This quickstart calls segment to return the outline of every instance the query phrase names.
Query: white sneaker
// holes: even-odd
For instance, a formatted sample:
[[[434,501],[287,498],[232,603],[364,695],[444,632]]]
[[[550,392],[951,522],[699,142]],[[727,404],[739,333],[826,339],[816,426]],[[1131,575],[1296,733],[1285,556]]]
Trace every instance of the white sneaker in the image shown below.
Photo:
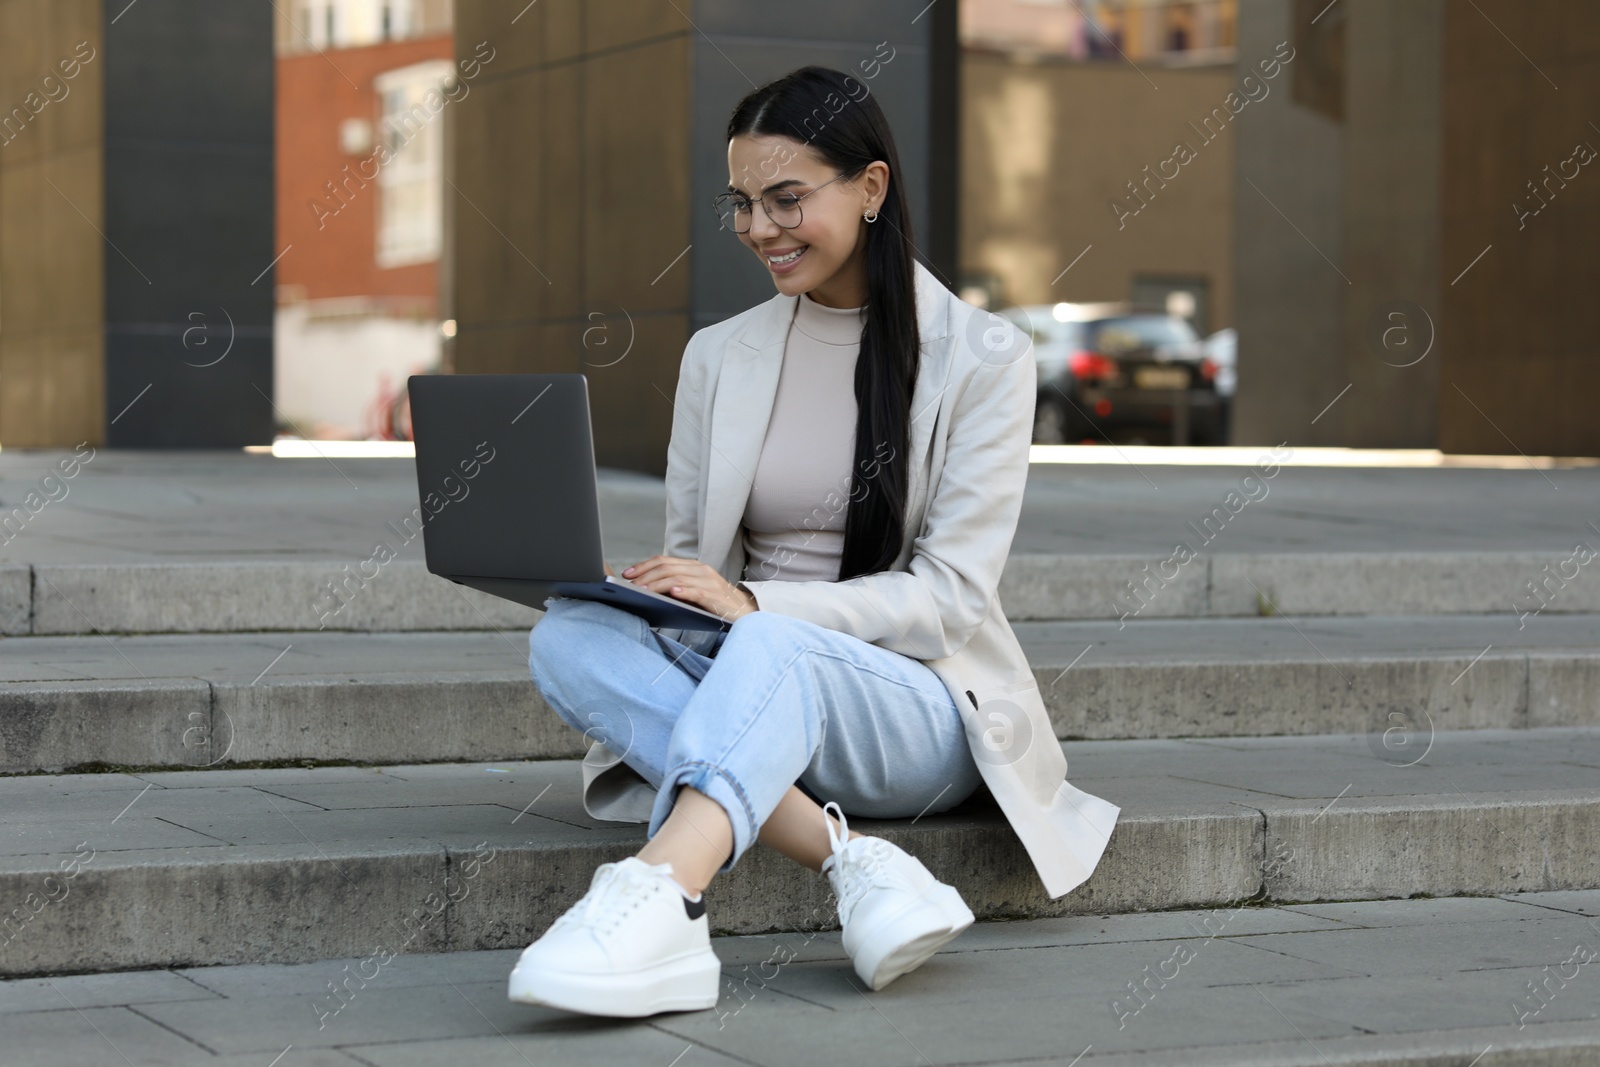
[[[875,991],[924,963],[944,945],[972,924],[975,917],[954,887],[937,881],[920,861],[885,839],[867,836],[850,839],[846,819],[836,803],[830,801],[823,810],[831,808],[845,837],[836,836],[831,821],[826,822],[833,853],[822,864],[838,899],[843,945],[859,976]]]
[[[663,1011],[710,1009],[718,1002],[721,965],[710,943],[704,900],[689,901],[670,877],[671,864],[652,865],[630,857],[598,866],[588,892],[522,953],[509,978],[508,997],[515,1002],[554,1007],[593,1015],[639,1017]]]

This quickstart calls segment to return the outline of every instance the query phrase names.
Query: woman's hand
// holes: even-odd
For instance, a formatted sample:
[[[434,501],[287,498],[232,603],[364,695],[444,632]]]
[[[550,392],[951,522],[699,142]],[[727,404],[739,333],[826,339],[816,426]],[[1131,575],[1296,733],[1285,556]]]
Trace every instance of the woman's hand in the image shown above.
[[[725,580],[713,567],[699,561],[661,555],[657,555],[625,569],[621,576],[654,592],[689,602],[730,622],[759,609],[755,598]]]

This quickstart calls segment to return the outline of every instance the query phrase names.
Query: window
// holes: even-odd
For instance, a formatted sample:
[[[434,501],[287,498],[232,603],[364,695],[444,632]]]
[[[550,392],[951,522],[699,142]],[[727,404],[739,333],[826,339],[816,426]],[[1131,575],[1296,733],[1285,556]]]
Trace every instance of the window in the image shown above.
[[[1200,341],[1194,331],[1185,320],[1171,316],[1151,315],[1132,315],[1097,322],[1090,325],[1090,341],[1086,347],[1092,351],[1109,355],[1120,355],[1140,349],[1154,350],[1191,347]]]
[[[382,102],[381,136],[391,156],[377,176],[379,189],[376,261],[380,267],[387,268],[436,260],[440,253],[442,236],[443,126],[446,116],[443,87],[455,68],[449,60],[433,60],[381,74],[374,83]],[[432,92],[439,110],[431,110],[426,101]]]

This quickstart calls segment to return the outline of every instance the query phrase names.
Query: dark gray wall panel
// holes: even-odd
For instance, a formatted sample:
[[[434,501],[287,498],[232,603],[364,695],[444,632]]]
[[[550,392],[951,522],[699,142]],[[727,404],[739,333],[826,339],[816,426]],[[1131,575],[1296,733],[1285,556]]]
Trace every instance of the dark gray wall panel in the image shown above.
[[[271,442],[271,412],[272,338],[267,330],[258,327],[246,335],[234,337],[226,359],[209,366],[203,365],[221,354],[227,338],[215,334],[205,349],[185,350],[181,338],[169,334],[122,332],[108,335],[108,355],[114,347],[118,358],[108,359],[106,379],[107,412],[108,436],[114,447],[168,449],[203,447],[230,447]],[[251,418],[255,430],[239,425],[244,418]]]
[[[109,243],[105,287],[108,444],[114,447],[227,447],[270,442],[273,434],[271,332],[274,304],[274,197],[274,64],[271,5],[203,0],[105,0],[105,234]]]

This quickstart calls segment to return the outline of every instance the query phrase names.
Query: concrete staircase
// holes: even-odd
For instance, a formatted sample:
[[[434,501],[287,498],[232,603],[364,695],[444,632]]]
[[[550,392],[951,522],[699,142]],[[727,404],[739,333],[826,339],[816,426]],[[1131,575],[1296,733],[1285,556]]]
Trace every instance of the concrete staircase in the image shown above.
[[[589,820],[577,796],[581,739],[546,708],[526,675],[527,630],[541,615],[430,577],[417,558],[395,560],[373,577],[350,581],[352,557],[85,560],[55,550],[1,567],[0,720],[0,975],[23,976],[225,964],[301,962],[364,954],[508,949],[523,946],[582,892],[595,865],[637,849],[643,826]],[[1076,785],[1118,803],[1124,812],[1095,876],[1060,901],[1045,898],[1015,837],[983,792],[949,814],[853,826],[894,838],[961,890],[981,919],[1148,912],[1229,905],[1519,893],[1600,888],[1600,581],[1573,579],[1536,601],[1527,587],[1566,553],[1505,538],[1490,547],[1260,550],[1207,554],[1166,578],[1150,577],[1154,553],[1018,551],[1006,569],[1001,596],[1033,665]],[[835,928],[826,882],[759,848],[710,890],[710,914],[722,934]],[[614,565],[655,552],[651,488],[629,481],[609,499]]]
[[[413,951],[508,948],[528,941],[581,892],[594,865],[636,849],[643,827],[589,820],[577,796],[582,740],[546,708],[525,673],[526,635],[515,605],[477,604],[478,630],[444,611],[467,597],[427,574],[382,576],[430,630],[255,630],[230,614],[266,599],[258,566],[182,565],[32,570],[30,615],[41,632],[3,642],[0,900],[15,901],[0,972],[21,975],[164,966],[312,960],[389,942]],[[1311,901],[1595,888],[1600,880],[1600,621],[1596,612],[1470,613],[1463,586],[1489,588],[1528,559],[1478,558],[1476,578],[1403,597],[1410,614],[1393,614],[1384,591],[1347,582],[1334,614],[1231,614],[1201,609],[1237,603],[1210,583],[1226,572],[1273,591],[1271,602],[1320,603],[1315,591],[1340,576],[1396,568],[1392,558],[1335,558],[1328,568],[1232,558],[1206,561],[1206,592],[1190,615],[1091,616],[1089,587],[1126,564],[1122,557],[1057,560],[1076,580],[1030,580],[1033,558],[1013,565],[1007,586],[1037,620],[1016,622],[1078,785],[1124,808],[1105,857],[1089,883],[1058,901],[1045,898],[1005,821],[982,792],[956,812],[878,825],[957,886],[982,918],[1124,912],[1262,901]],[[723,933],[833,927],[825,882],[760,849],[712,889],[712,913]],[[92,633],[68,635],[62,604],[99,620]]]

